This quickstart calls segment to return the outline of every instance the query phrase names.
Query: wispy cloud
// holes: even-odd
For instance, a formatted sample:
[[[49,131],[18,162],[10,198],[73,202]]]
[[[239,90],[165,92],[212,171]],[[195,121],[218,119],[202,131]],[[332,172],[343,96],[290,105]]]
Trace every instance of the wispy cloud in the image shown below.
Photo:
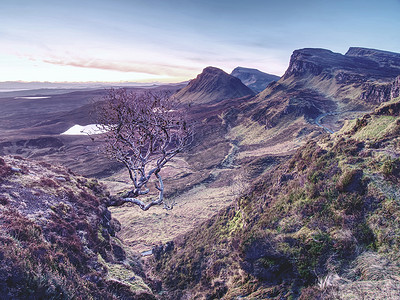
[[[50,59],[43,59],[42,61],[46,63],[57,65],[96,69],[116,71],[123,72],[131,72],[148,74],[155,75],[176,77],[185,76],[199,70],[195,67],[169,64],[160,64],[151,62],[135,61],[114,61],[98,59],[92,59],[88,60],[82,59],[71,59],[54,58]]]

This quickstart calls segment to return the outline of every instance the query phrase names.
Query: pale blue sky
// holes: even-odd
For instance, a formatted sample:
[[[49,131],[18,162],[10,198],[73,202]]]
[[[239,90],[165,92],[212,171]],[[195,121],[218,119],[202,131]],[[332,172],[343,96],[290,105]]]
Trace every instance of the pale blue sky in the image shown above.
[[[244,1],[212,0],[99,0],[95,1],[81,0],[60,1],[32,0],[0,0],[0,81],[14,80],[33,81],[157,81],[176,82],[192,78],[208,65],[219,67],[229,72],[236,66],[255,68],[281,76],[287,67],[291,53],[296,49],[308,47],[326,48],[336,52],[345,53],[350,46],[358,46],[400,52],[400,0],[363,1],[325,0],[288,1],[248,0]]]

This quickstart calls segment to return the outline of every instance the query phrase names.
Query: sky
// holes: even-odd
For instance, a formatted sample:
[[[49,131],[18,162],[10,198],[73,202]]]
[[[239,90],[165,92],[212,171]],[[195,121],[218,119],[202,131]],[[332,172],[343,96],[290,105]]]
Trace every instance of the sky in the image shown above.
[[[143,82],[180,82],[193,78],[207,66],[218,67],[229,73],[237,66],[255,68],[267,73],[282,75],[287,68],[291,54],[294,50],[304,48],[323,48],[344,54],[352,46],[371,48],[400,52],[400,0],[358,1],[346,0],[245,0],[67,0],[0,0],[0,81],[26,81],[81,82],[93,81],[116,82],[126,81]]]

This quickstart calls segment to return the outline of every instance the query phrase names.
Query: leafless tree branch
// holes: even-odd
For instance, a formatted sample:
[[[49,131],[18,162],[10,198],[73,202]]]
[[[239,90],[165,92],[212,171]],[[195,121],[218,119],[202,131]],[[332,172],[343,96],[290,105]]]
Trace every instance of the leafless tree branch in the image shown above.
[[[104,151],[110,157],[120,162],[127,168],[133,187],[126,195],[117,201],[113,201],[113,206],[131,203],[137,205],[143,210],[147,210],[155,205],[164,205],[164,209],[172,209],[173,205],[167,205],[164,200],[164,186],[160,172],[165,165],[191,142],[192,136],[191,126],[187,122],[183,108],[178,106],[169,95],[149,92],[134,93],[123,89],[110,89],[101,104],[97,106],[96,113],[98,128],[104,141]],[[146,203],[138,198],[149,193],[147,186],[153,176],[158,182],[156,188],[158,192],[158,197],[152,201]]]

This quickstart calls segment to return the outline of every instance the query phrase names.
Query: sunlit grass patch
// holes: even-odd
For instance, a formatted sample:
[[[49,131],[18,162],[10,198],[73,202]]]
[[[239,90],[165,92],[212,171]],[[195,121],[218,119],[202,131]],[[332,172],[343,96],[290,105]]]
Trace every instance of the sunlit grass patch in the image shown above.
[[[397,126],[396,122],[398,119],[397,117],[389,116],[377,116],[371,115],[371,119],[368,123],[368,125],[361,128],[354,134],[353,138],[360,140],[365,140],[367,139],[376,140],[381,138],[387,134]],[[357,121],[354,122],[357,124]]]

